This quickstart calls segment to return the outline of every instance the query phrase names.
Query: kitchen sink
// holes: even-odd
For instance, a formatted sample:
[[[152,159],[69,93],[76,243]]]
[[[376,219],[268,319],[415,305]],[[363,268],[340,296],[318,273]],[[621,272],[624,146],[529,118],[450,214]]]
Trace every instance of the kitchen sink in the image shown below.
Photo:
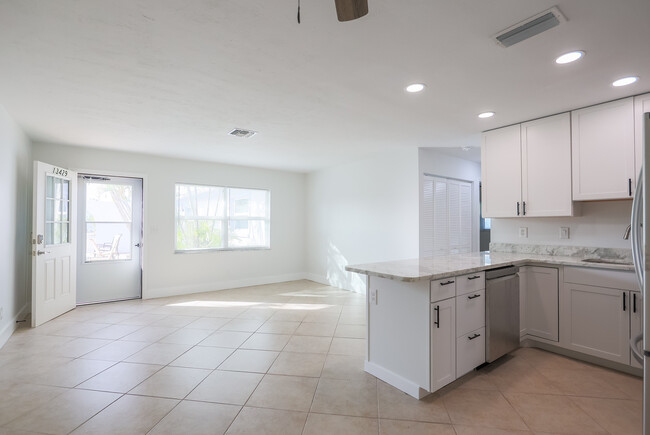
[[[628,261],[615,259],[609,259],[591,258],[587,258],[589,259],[584,259],[581,261],[589,263],[610,264],[632,266],[633,264],[634,263]]]

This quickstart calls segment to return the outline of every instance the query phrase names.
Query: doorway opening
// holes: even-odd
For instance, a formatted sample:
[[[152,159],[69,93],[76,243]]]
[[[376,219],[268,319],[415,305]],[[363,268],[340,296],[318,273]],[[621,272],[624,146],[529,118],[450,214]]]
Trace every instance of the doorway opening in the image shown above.
[[[142,298],[142,250],[143,228],[143,182],[142,178],[80,173],[78,177],[78,195],[77,294],[77,305]]]

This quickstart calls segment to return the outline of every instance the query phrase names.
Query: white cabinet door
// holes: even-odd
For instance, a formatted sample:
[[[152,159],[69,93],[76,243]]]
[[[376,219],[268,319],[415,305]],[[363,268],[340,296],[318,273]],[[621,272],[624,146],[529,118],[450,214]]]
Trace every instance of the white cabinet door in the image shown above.
[[[629,291],[570,283],[565,283],[562,294],[561,333],[568,348],[576,351],[625,364],[630,364],[629,338],[630,310]]]
[[[481,328],[485,326],[485,289],[469,293],[456,297],[456,333],[457,337],[464,335]]]
[[[635,136],[634,140],[635,144],[635,174],[637,178],[641,170],[643,161],[644,126],[643,114],[650,112],[650,94],[644,94],[634,98],[634,122]]]
[[[532,266],[527,268],[526,299],[526,318],[527,334],[530,335],[554,341],[558,341],[558,331],[559,327],[558,318],[559,314],[558,273],[558,269],[554,268]]]
[[[431,392],[435,391],[448,384],[456,379],[456,353],[455,314],[455,298],[451,298],[431,304]]]
[[[571,216],[573,212],[571,171],[571,134],[570,113],[565,113],[521,124],[522,194],[522,215],[534,217],[543,216]]]
[[[630,316],[630,339],[635,337],[643,332],[643,297],[641,292],[630,292],[630,297],[632,298]],[[639,368],[643,368],[643,365],[639,363],[634,356],[630,353],[630,364],[634,367]]]
[[[632,97],[571,112],[572,138],[573,200],[593,200],[631,198],[635,188],[636,176],[634,166],[634,102]]]
[[[521,200],[521,156],[520,125],[516,125],[483,133],[481,153],[482,201],[482,211],[483,217],[495,218],[500,217],[516,217],[518,209],[517,205]]]

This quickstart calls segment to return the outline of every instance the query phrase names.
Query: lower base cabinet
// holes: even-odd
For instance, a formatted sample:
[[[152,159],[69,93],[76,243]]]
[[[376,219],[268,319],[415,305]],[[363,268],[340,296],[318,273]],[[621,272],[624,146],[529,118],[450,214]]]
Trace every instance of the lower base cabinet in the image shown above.
[[[522,266],[520,270],[520,305],[521,334],[557,342],[559,338],[559,321],[558,317],[559,307],[559,277],[558,268],[534,266]]]
[[[431,391],[435,391],[450,383],[456,379],[456,308],[456,302],[455,298],[450,298],[445,300],[435,302],[431,304],[431,359],[430,363],[431,369]]]

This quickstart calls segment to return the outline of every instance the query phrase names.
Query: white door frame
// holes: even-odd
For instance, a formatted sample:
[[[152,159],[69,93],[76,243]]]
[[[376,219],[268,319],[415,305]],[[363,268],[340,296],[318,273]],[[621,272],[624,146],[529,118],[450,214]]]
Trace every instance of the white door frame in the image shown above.
[[[75,172],[89,175],[123,177],[137,178],[142,179],[142,245],[141,249],[142,283],[142,299],[146,299],[150,298],[148,288],[148,277],[146,263],[146,254],[148,247],[147,233],[148,231],[148,194],[148,179],[146,174],[142,173],[127,172],[111,170],[105,170],[81,168],[74,168]]]

